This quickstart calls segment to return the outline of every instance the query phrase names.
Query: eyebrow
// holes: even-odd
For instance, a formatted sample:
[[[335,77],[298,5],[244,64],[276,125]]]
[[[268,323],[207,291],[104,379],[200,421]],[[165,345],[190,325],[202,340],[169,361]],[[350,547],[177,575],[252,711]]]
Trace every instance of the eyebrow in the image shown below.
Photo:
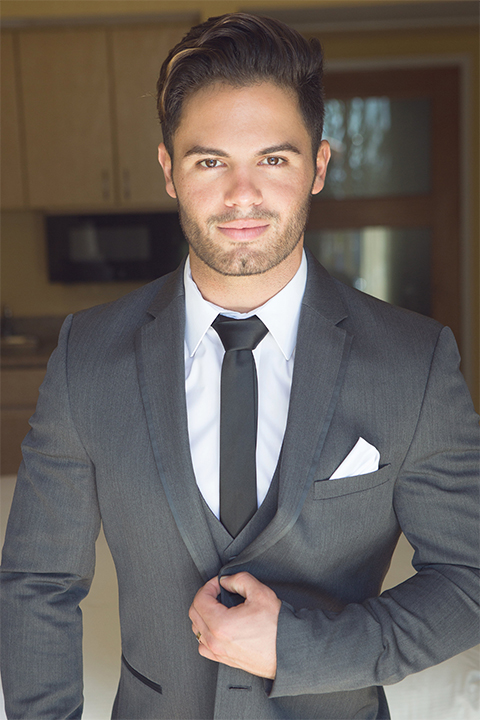
[[[290,152],[301,155],[300,151],[297,147],[292,144],[287,142],[279,145],[273,146],[267,148],[256,154],[261,155],[265,155],[272,154],[280,152]]]
[[[184,156],[185,158],[194,155],[204,155],[229,158],[231,156],[226,152],[217,148],[212,148],[199,145],[195,145],[187,151]],[[265,148],[256,153],[256,156],[260,156],[272,154],[280,152],[291,152],[297,154],[301,154],[299,149],[291,143],[287,142]]]

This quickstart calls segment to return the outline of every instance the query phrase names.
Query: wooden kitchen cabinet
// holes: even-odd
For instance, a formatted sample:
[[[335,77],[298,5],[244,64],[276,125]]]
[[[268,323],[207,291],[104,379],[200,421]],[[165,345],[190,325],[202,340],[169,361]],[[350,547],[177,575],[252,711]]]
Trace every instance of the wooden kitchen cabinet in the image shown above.
[[[19,33],[20,65],[24,116],[29,203],[32,208],[91,207],[104,207],[112,204],[115,198],[111,107],[106,32],[104,28],[47,29],[24,30]]]
[[[26,203],[22,180],[23,176],[28,196],[28,207],[55,211],[135,209],[176,208],[176,203],[166,194],[163,174],[157,160],[157,147],[162,138],[156,110],[155,90],[160,67],[168,52],[190,28],[187,24],[173,23],[125,26],[27,29],[2,33],[2,152],[3,156],[2,207],[23,207]],[[14,42],[18,42],[18,70],[16,78],[14,65]],[[25,141],[22,173],[20,140],[22,133]],[[22,117],[16,104],[21,92]]]
[[[25,206],[25,196],[22,173],[20,128],[19,101],[15,61],[14,36],[12,32],[2,32],[1,41],[1,145],[1,197],[2,207],[6,209],[18,209]]]
[[[167,195],[162,171],[157,161],[157,147],[162,138],[156,107],[155,90],[160,68],[169,51],[184,35],[190,28],[187,24],[116,27],[110,31],[112,44],[114,96],[115,100],[114,112],[117,128],[119,180],[120,203],[125,206],[161,204],[175,206],[175,202]]]

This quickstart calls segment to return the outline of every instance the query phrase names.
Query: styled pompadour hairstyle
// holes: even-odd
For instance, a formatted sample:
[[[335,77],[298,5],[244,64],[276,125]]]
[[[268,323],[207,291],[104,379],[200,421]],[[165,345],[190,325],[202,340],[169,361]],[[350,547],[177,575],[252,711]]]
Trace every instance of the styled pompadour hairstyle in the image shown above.
[[[264,81],[272,82],[284,89],[293,91],[298,99],[299,108],[312,142],[312,150],[315,157],[322,138],[324,114],[323,81],[323,57],[321,45],[317,39],[306,40],[300,33],[281,22],[273,19],[244,13],[234,13],[212,18],[192,28],[182,40],[171,51],[162,66],[157,86],[157,107],[165,145],[173,159],[173,137],[180,123],[183,104],[187,98],[199,90],[218,82],[223,82],[234,87],[243,87]]]

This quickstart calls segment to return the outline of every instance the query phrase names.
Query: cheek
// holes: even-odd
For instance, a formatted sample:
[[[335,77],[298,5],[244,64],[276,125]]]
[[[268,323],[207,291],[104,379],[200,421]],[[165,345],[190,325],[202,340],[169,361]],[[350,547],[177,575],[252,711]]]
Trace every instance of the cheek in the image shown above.
[[[274,182],[270,183],[264,191],[264,200],[275,204],[278,209],[285,210],[288,208],[297,208],[305,202],[305,198],[309,196],[313,179],[305,174],[299,174],[286,180],[280,178]]]
[[[187,173],[179,173],[174,175],[175,186],[180,199],[184,202],[193,205],[197,204],[201,206],[204,200],[219,194],[220,189],[215,184],[211,178],[210,181],[203,175],[198,176]],[[200,202],[199,198],[203,199]]]
[[[180,175],[178,176],[174,176],[175,187],[178,201],[184,210],[190,214],[197,214],[199,210],[203,207],[208,196],[201,184],[187,180]]]
[[[186,191],[179,196],[179,202],[183,209],[191,216],[196,218],[196,220],[200,222],[213,214],[221,203],[213,197],[213,194],[208,192],[203,188],[195,190]]]

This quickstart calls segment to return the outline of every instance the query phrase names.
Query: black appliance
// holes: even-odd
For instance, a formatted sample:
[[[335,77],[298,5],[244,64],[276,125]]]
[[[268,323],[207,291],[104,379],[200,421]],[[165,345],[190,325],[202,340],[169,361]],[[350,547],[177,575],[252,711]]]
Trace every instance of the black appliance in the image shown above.
[[[129,281],[150,281],[175,269],[187,252],[187,246],[176,211],[155,213],[63,215],[46,216],[49,278],[52,282],[73,283]]]

